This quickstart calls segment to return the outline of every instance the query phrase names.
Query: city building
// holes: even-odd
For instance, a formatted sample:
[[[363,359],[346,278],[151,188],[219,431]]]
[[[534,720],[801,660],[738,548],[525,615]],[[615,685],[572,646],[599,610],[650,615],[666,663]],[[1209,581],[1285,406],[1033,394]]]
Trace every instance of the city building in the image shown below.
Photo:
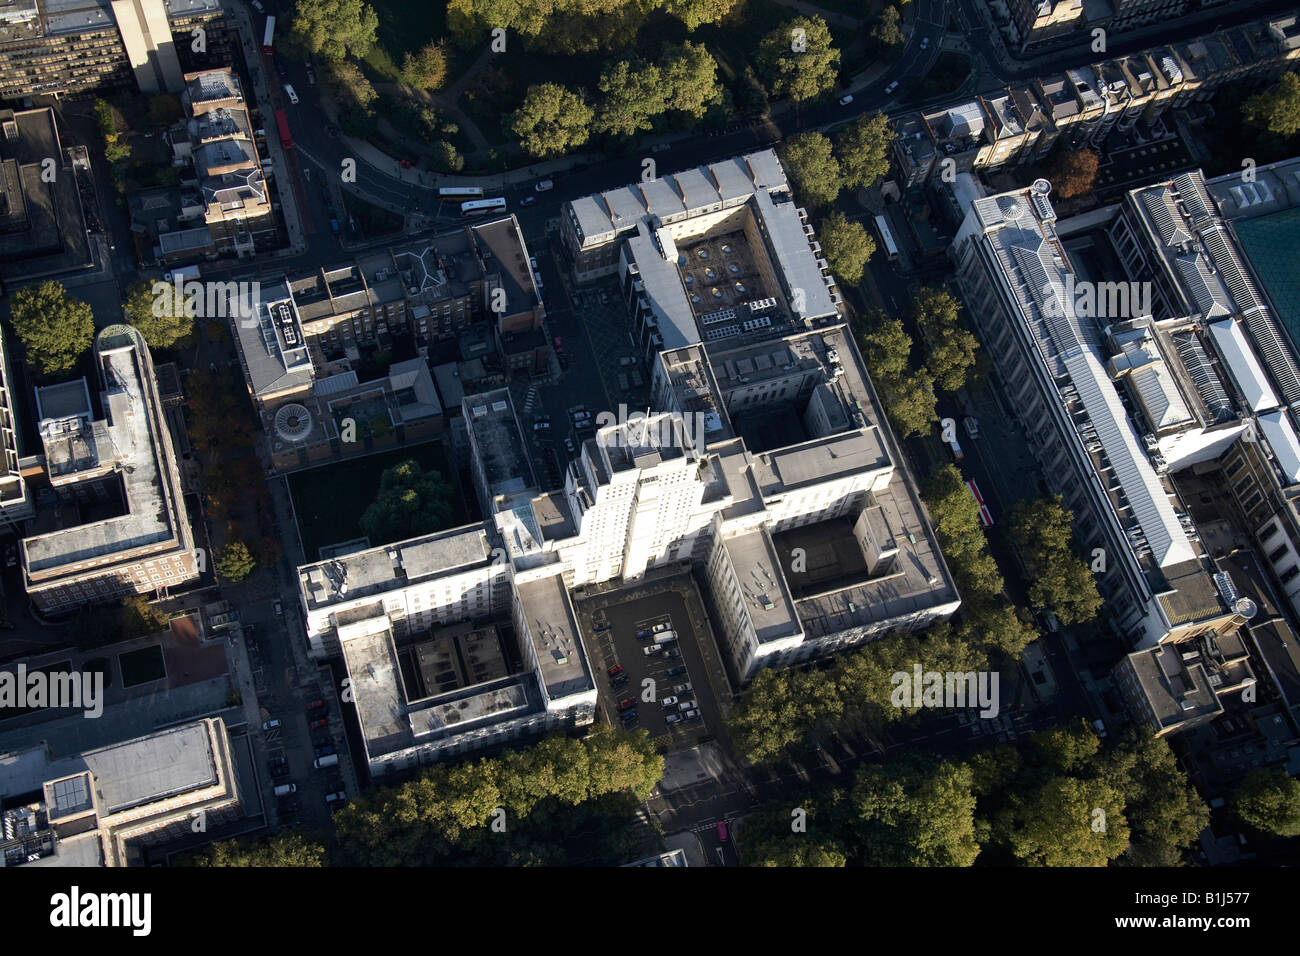
[[[645,310],[674,327],[673,347],[658,349],[658,336],[647,335],[655,410],[605,410],[594,418],[556,489],[541,487],[511,394],[505,387],[461,397],[470,473],[486,520],[480,524],[336,557],[298,569],[312,654],[342,657],[352,680],[373,773],[384,773],[541,730],[591,721],[597,694],[569,595],[600,585],[618,586],[643,580],[653,572],[693,571],[701,585],[727,667],[737,681],[749,681],[761,667],[791,664],[906,630],[922,629],[956,612],[961,600],[849,331],[842,323],[812,233],[789,198],[785,174],[769,151],[676,175],[668,193],[648,188],[638,194],[686,215],[683,194],[703,202],[713,188],[714,209],[679,227],[680,248],[661,226],[652,269],[642,220],[615,261],[613,237],[589,249],[578,270],[608,275],[621,269],[626,292],[655,302]],[[767,302],[703,311],[689,300],[724,282],[726,302],[767,294]],[[568,208],[568,241],[582,243],[580,226],[606,199]]]
[[[1191,641],[1162,645],[1130,653],[1118,665],[1115,672],[1115,685],[1129,713],[1137,723],[1158,736],[1190,730],[1213,720],[1225,712],[1223,699],[1229,695],[1239,695],[1256,681],[1241,631],[1217,635],[1203,635]]]
[[[37,510],[20,545],[21,563],[27,595],[42,611],[65,612],[86,604],[107,603],[135,594],[162,594],[196,579],[199,574],[193,536],[182,496],[176,459],[159,396],[151,356],[142,336],[129,325],[110,325],[99,332],[94,347],[103,417],[96,418],[85,379],[39,388],[36,399],[48,484],[37,499]]]
[[[1236,439],[1244,427],[1228,407],[1194,422],[1188,404],[1219,405],[1212,380],[1205,381],[1206,400],[1179,387],[1179,379],[1191,384],[1192,374],[1173,375],[1148,324],[1152,309],[1141,283],[1102,283],[1079,278],[1057,230],[1048,182],[1040,180],[1027,189],[966,199],[966,216],[951,249],[967,308],[1053,492],[1061,494],[1074,517],[1075,532],[1093,568],[1113,627],[1138,649],[1237,629],[1244,621],[1229,583],[1220,578],[1170,477],[1170,471],[1205,460]],[[1159,431],[1192,425],[1190,437],[1163,445]],[[1193,335],[1188,353],[1202,340]]]
[[[95,259],[83,200],[94,209],[93,186],[89,175],[89,157],[83,147],[64,148],[55,111],[47,108],[17,111],[0,109],[0,279],[6,281],[33,280],[93,267]]]
[[[647,358],[658,352],[762,330],[762,334],[797,331],[838,320],[839,295],[803,210],[795,205],[785,173],[773,150],[765,150],[573,200],[565,205],[562,217],[562,237],[574,261],[574,277],[581,283],[617,273],[632,319],[637,346]]]
[[[1294,14],[1217,31],[1192,41],[1161,46],[1059,73],[1048,73],[1005,91],[932,109],[901,114],[894,121],[893,159],[906,188],[936,179],[949,183],[961,172],[1043,160],[1058,144],[1070,149],[1099,146],[1111,132],[1137,132],[1152,139],[1169,133],[1162,121],[1169,109],[1208,101],[1226,82],[1260,84],[1273,81],[1300,58],[1300,27]],[[1165,18],[1157,5],[1148,14],[1158,20]],[[1039,10],[1039,5],[1027,1],[1026,10]]]
[[[17,530],[21,523],[34,515],[34,500],[23,473],[15,428],[15,416],[11,390],[12,373],[5,345],[4,334],[0,331],[0,514],[9,530]]]
[[[210,828],[242,816],[240,792],[230,738],[221,718],[208,718],[160,730],[144,736],[79,753],[57,754],[44,744],[0,755],[0,825],[0,850],[4,866],[120,867],[141,863],[144,849],[190,836],[197,813]]]
[[[1295,504],[1300,497],[1300,438],[1295,417],[1300,406],[1300,364],[1295,350],[1297,313],[1292,281],[1294,257],[1300,252],[1300,159],[1257,170],[1246,180],[1239,173],[1207,182],[1199,171],[1130,192],[1107,232],[1128,276],[1152,285],[1153,315],[1168,332],[1222,428],[1181,433],[1177,441],[1162,441],[1172,472],[1195,463],[1202,474],[1213,464],[1243,527],[1250,533],[1279,590],[1296,613],[1300,611],[1300,527]],[[1230,437],[1208,443],[1201,434]]]
[[[191,228],[159,235],[160,257],[165,260],[175,254],[200,253],[209,256],[232,252],[242,258],[253,255],[258,248],[270,248],[275,244],[277,232],[266,176],[256,143],[249,111],[238,79],[229,68],[186,74],[181,101],[187,117],[183,135],[173,137],[172,145],[175,158],[192,166],[192,178],[182,173],[181,196],[196,196],[202,208],[202,225],[196,216]]]
[[[232,51],[237,40],[235,26],[217,0],[0,0],[0,99],[21,100],[36,96],[77,96],[99,91],[132,89],[145,94],[181,91],[183,71],[232,62]]]

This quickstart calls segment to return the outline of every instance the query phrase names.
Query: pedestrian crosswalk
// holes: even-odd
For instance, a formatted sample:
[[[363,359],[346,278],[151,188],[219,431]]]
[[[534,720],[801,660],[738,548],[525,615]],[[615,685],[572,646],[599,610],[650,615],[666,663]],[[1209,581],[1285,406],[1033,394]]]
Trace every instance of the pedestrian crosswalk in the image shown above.
[[[538,398],[538,393],[535,387],[530,386],[527,391],[524,403],[524,412],[531,411],[537,402]]]

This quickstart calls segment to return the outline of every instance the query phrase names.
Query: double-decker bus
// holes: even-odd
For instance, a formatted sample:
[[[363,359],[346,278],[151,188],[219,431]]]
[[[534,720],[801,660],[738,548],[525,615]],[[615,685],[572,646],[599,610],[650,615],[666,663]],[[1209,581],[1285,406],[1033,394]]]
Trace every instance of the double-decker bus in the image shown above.
[[[505,198],[490,198],[461,203],[461,214],[465,217],[475,217],[497,212],[505,212],[507,205]]]
[[[440,188],[438,192],[439,199],[443,201],[455,201],[459,202],[476,199],[482,199],[484,195],[483,187],[456,187],[454,188]]]
[[[874,220],[876,227],[886,251],[888,261],[895,261],[898,257],[899,252],[893,237],[892,233],[884,216],[875,216]]]

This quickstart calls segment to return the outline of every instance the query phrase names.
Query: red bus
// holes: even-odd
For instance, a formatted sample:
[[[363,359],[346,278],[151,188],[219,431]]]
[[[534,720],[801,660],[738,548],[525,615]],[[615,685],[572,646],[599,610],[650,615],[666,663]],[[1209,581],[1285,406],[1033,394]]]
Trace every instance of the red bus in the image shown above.
[[[991,512],[986,503],[974,480],[968,480],[966,483],[974,499],[979,507],[979,520],[982,527],[986,529],[992,527],[994,523]]]
[[[283,148],[287,150],[293,148],[293,143],[286,115],[283,109],[277,109],[275,112],[276,119]]]
[[[274,15],[268,15],[266,21],[263,45],[263,51],[264,55],[269,56],[273,55],[273,38],[276,19]]]

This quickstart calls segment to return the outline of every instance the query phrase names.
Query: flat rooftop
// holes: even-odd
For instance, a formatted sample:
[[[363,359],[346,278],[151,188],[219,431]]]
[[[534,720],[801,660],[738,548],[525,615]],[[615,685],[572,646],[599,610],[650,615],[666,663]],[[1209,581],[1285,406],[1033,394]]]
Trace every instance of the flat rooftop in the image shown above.
[[[488,564],[491,559],[491,549],[483,525],[469,525],[302,566],[298,570],[300,586],[308,610],[315,610],[377,594],[441,576],[453,575],[469,568]]]
[[[795,611],[794,601],[790,593],[777,551],[771,536],[764,527],[750,532],[726,538],[722,540],[735,570],[744,599],[745,610],[751,620],[758,642],[766,643],[798,635],[801,629]]]
[[[525,621],[532,639],[534,652],[541,672],[545,693],[551,701],[590,690],[594,686],[573,609],[561,575],[555,574],[534,580],[516,583],[520,613]]]
[[[180,506],[164,457],[169,449],[166,428],[153,391],[154,383],[141,362],[142,339],[132,327],[119,325],[102,330],[94,345],[104,394],[107,429],[129,512],[125,515],[23,539],[24,565],[29,577],[127,551],[165,543],[180,538],[176,510]]]
[[[478,457],[480,470],[488,483],[491,496],[508,495],[537,485],[519,422],[516,418],[508,388],[467,396],[462,401],[462,412]]]

